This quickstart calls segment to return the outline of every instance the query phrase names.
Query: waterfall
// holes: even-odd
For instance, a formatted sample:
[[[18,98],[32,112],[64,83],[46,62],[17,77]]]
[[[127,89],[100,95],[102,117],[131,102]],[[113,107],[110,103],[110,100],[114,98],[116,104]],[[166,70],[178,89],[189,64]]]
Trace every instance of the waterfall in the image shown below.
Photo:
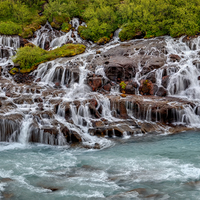
[[[0,46],[9,47],[10,47],[14,49],[16,49],[20,47],[20,40],[19,36],[10,36],[0,35]]]
[[[18,139],[20,143],[24,144],[28,144],[30,135],[30,130],[32,122],[32,118],[30,116],[26,116],[23,122],[22,123],[19,137]]]
[[[25,144],[32,142],[54,145],[82,144],[85,148],[100,148],[112,145],[110,138],[125,137],[151,131],[156,129],[147,130],[150,126],[165,127],[167,131],[170,127],[179,126],[194,128],[199,127],[200,121],[199,113],[200,82],[200,65],[199,61],[200,37],[185,41],[184,37],[176,39],[167,36],[158,38],[152,38],[148,40],[142,39],[120,42],[118,36],[120,29],[115,32],[113,37],[108,44],[98,45],[88,41],[84,41],[78,34],[78,26],[87,26],[77,18],[73,18],[70,22],[72,29],[67,33],[53,29],[48,22],[37,31],[29,41],[47,50],[53,49],[69,42],[86,44],[87,48],[85,53],[73,57],[61,58],[40,64],[30,75],[35,80],[28,84],[20,83],[16,85],[8,70],[13,64],[10,58],[20,46],[20,37],[0,36],[0,64],[2,73],[0,81],[0,141],[18,142]],[[126,97],[121,96],[119,85],[123,77],[126,84]],[[143,81],[148,79],[150,84],[144,90],[150,89],[151,94],[140,93]]]

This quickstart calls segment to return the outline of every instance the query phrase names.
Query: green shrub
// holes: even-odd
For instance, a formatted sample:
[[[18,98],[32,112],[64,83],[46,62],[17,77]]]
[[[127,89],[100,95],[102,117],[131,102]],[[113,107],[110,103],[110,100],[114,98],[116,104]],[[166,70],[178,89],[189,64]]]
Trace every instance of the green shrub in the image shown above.
[[[62,25],[61,31],[62,30],[64,32],[68,32],[70,30],[71,26],[72,25],[66,22],[65,21]]]
[[[68,31],[70,27],[68,23],[74,17],[78,17],[87,23],[87,27],[79,27],[79,33],[82,38],[96,42],[104,37],[111,38],[111,36],[117,28],[123,28],[119,35],[122,41],[132,39],[138,31],[146,33],[145,38],[154,37],[164,35],[170,35],[174,37],[180,36],[184,34],[193,35],[200,31],[200,0],[190,0],[190,2],[183,0],[108,0],[38,0],[0,0],[0,34],[21,34],[21,36],[27,38],[32,36],[35,30],[37,29],[48,20],[54,28],[61,29],[64,31]],[[37,14],[44,9],[43,16]],[[3,30],[3,25],[6,28]]]
[[[40,48],[41,47],[31,45],[27,45],[24,47],[19,48],[17,51],[17,53],[12,59],[14,63],[19,64],[20,68],[20,72],[23,73],[29,72],[35,69],[35,67],[41,63],[49,61],[55,59],[59,57],[65,57],[74,56],[78,54],[80,54],[84,52],[86,47],[84,45],[78,44],[67,44],[59,48],[57,48],[51,51],[47,51]],[[14,74],[15,71],[16,73],[16,69],[12,69],[9,73]]]
[[[0,22],[0,34],[10,35],[19,34],[22,32],[22,27],[20,25],[10,21],[6,22]]]
[[[129,23],[125,24],[122,28],[122,29],[119,34],[119,37],[121,41],[129,40],[134,38],[135,37],[136,37],[137,32],[140,31],[140,30],[137,25],[136,25],[133,23]]]
[[[126,83],[123,81],[121,81],[120,85],[123,90],[127,89],[126,88]]]

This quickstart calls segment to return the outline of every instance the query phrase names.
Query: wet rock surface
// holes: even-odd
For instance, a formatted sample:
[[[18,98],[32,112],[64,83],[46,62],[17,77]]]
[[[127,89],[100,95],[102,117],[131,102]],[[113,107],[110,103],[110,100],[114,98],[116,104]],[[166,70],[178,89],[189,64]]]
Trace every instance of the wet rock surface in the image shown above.
[[[192,57],[192,63],[187,61],[187,54],[176,52],[172,52],[169,48],[169,38],[162,37],[145,40],[134,40],[122,43],[114,39],[107,45],[92,45],[88,42],[81,40],[76,33],[77,27],[72,31],[66,34],[56,31],[48,23],[36,32],[34,38],[27,40],[20,38],[4,38],[4,43],[0,45],[0,59],[5,59],[0,66],[0,141],[19,141],[21,132],[27,128],[29,134],[26,140],[30,142],[37,142],[55,145],[81,144],[87,148],[101,148],[103,144],[97,143],[102,138],[120,138],[128,135],[132,136],[143,133],[159,133],[167,128],[170,133],[187,130],[192,121],[191,114],[198,122],[200,113],[199,105],[197,100],[198,93],[193,86],[198,83],[200,77],[198,59]],[[89,50],[84,54],[73,57],[61,58],[39,65],[35,71],[29,74],[22,74],[18,73],[12,76],[7,72],[14,66],[11,62],[6,63],[8,58],[15,53],[16,49],[31,42],[47,50],[71,41],[85,43]],[[195,101],[171,96],[180,94],[186,97],[193,94]],[[190,79],[190,73],[192,68],[196,78]],[[184,45],[192,47],[192,40]],[[179,40],[170,40],[170,45]],[[124,81],[124,88],[119,84]]]

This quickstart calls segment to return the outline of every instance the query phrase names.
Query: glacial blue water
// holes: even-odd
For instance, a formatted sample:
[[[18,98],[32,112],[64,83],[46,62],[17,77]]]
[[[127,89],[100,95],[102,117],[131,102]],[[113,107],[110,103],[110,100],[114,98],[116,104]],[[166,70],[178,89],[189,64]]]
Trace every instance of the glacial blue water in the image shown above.
[[[80,148],[73,148],[43,145],[39,144],[4,143],[0,143],[0,195],[2,199],[21,200],[53,200],[104,199],[167,199],[181,200],[190,199],[194,200],[199,199],[200,189],[200,132],[191,131],[175,135],[161,136],[145,136],[119,140],[111,147],[100,150],[88,150]]]

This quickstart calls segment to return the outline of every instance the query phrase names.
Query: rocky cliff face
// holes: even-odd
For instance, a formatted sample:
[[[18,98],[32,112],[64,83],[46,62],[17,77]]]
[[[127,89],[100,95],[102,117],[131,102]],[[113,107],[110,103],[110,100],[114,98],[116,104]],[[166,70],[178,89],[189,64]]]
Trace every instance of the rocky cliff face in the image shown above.
[[[199,111],[199,78],[200,74],[199,67],[199,37],[188,40],[184,38],[174,39],[167,37],[119,42],[117,36],[107,45],[96,45],[80,39],[77,34],[76,29],[69,34],[59,33],[47,25],[36,33],[36,38],[29,41],[21,40],[17,37],[11,37],[1,36],[0,43],[0,64],[1,68],[0,85],[0,141],[36,142],[54,145],[81,144],[85,147],[100,148],[109,144],[109,138],[131,136],[148,133],[174,133],[192,128],[198,128],[200,122]],[[46,49],[56,46],[60,46],[73,40],[86,44],[87,48],[86,53],[74,57],[57,59],[40,65],[32,74],[18,74],[11,76],[8,72],[13,65],[9,57],[15,54],[16,49],[30,41]],[[125,95],[121,96],[122,89],[120,85],[121,81],[125,82]]]

